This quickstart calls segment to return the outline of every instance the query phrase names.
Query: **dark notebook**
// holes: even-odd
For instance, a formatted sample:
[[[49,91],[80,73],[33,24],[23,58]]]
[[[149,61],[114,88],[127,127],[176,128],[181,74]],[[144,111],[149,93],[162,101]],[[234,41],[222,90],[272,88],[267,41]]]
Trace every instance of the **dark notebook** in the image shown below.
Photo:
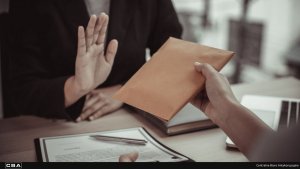
[[[186,133],[205,129],[213,128],[217,127],[203,112],[191,104],[189,103],[183,107],[173,118],[168,121],[159,118],[151,114],[146,112],[139,109],[134,109],[139,113],[145,118],[156,126],[166,134],[169,135],[174,135]]]

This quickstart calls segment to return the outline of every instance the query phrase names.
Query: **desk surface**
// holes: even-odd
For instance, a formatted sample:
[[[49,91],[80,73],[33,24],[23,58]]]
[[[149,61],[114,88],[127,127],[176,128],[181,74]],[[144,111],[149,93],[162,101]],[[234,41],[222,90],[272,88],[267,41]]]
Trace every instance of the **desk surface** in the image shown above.
[[[227,150],[225,144],[226,135],[218,128],[199,131],[191,133],[168,137],[136,113],[121,109],[100,119],[90,122],[83,122],[79,123],[67,122],[63,120],[55,120],[40,118],[32,116],[22,116],[14,118],[0,120],[0,161],[23,162],[32,161],[36,161],[35,150],[33,140],[35,138],[47,136],[52,136],[90,132],[128,128],[140,126],[144,127],[160,141],[171,148],[197,161],[248,161],[239,151]],[[232,85],[234,93],[239,100],[244,94],[258,94],[263,95],[300,98],[300,81],[290,77],[266,82],[247,84]]]

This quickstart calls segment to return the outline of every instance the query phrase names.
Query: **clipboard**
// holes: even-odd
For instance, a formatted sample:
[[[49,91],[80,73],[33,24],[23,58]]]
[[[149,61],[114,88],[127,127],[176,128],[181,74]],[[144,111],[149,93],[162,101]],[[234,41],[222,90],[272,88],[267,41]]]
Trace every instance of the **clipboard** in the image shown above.
[[[149,143],[148,147],[139,146],[140,153],[138,150],[139,154],[139,159],[138,157],[137,162],[195,162],[192,159],[180,153],[179,153],[163,144],[160,142],[149,133],[145,128],[141,127],[136,127],[138,128],[131,128],[127,129],[115,130],[101,132],[85,133],[81,134],[69,135],[49,137],[43,137],[34,139],[35,146],[37,159],[40,162],[117,162],[115,157],[110,160],[104,159],[96,161],[92,161],[96,159],[94,159],[90,161],[86,160],[87,161],[78,161],[78,159],[73,161],[66,161],[60,160],[56,161],[52,158],[46,157],[50,153],[51,149],[48,149],[51,147],[46,147],[50,144],[47,145],[47,140],[55,139],[59,144],[59,139],[81,137],[94,134],[100,134],[125,133],[126,132],[130,134],[130,132],[134,133],[135,132],[139,133],[140,132]],[[164,160],[156,159],[161,157],[154,157],[154,156],[148,159],[143,159],[143,153],[145,153],[145,149],[151,147],[152,147],[152,145],[160,151],[157,151],[157,152],[169,154],[173,159],[168,160]],[[131,152],[123,152],[123,153],[116,155],[118,156],[124,154],[129,153]],[[99,146],[104,145],[99,142]],[[71,150],[70,152],[66,152],[66,154],[70,154]],[[99,150],[98,154],[102,154]],[[61,142],[62,145],[65,142]],[[117,144],[115,143],[109,143],[112,144]],[[120,144],[119,147],[116,147],[120,149]],[[129,147],[126,147],[126,151],[127,149]],[[121,145],[124,146],[128,146],[126,145]],[[58,156],[62,154],[58,154]],[[97,147],[94,148],[97,149]],[[155,154],[154,152],[153,155]]]

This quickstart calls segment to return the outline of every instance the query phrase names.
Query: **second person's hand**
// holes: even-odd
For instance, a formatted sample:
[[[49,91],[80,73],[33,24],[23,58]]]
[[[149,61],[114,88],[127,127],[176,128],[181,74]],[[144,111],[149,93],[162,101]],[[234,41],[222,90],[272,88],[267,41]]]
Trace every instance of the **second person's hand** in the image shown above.
[[[192,103],[206,114],[211,120],[217,124],[218,124],[223,120],[221,115],[223,111],[227,109],[230,105],[235,104],[239,104],[239,103],[235,97],[230,87],[230,85],[226,77],[220,73],[215,70],[211,65],[204,63],[205,64],[196,62],[195,65],[195,69],[203,75],[205,79],[205,90],[200,93],[192,102]]]
[[[226,133],[237,146],[241,152],[245,154],[248,158],[251,156],[251,152],[256,143],[261,137],[267,133],[273,133],[272,129],[267,125],[252,112],[248,109],[240,104],[234,95],[231,89],[228,81],[225,76],[216,71],[211,65],[207,64],[195,63],[195,69],[204,76],[205,80],[205,90],[201,93],[193,100],[193,104],[199,108],[216,124]]]

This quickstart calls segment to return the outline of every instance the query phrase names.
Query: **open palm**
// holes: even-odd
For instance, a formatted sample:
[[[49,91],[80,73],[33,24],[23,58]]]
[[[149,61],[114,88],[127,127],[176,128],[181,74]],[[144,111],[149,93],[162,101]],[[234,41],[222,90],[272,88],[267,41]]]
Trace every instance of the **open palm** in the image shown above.
[[[106,14],[102,14],[97,18],[95,15],[91,16],[90,20],[85,32],[84,29],[81,25],[78,29],[78,48],[76,61],[75,72],[75,82],[81,90],[82,90],[86,93],[92,90],[102,83],[106,80],[111,70],[117,50],[118,46],[117,40],[113,40],[109,43],[106,54],[104,48],[104,44],[108,23],[108,17]]]

